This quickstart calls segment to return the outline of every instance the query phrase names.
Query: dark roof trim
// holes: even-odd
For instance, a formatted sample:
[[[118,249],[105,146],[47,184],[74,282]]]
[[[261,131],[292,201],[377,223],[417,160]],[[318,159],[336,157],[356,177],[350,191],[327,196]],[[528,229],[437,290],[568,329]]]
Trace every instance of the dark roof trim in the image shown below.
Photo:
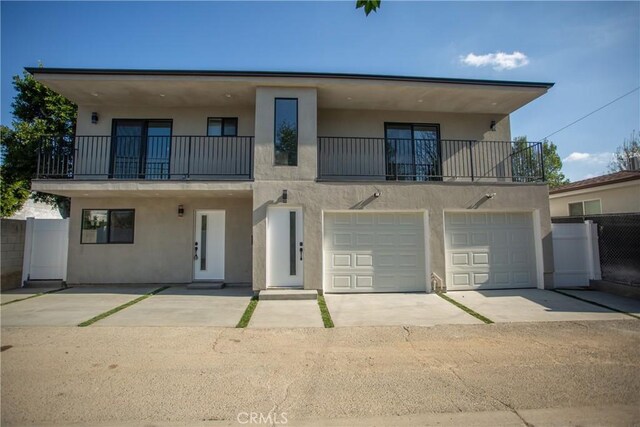
[[[307,72],[243,71],[199,70],[121,69],[96,69],[74,68],[59,68],[25,67],[26,71],[32,74],[69,74],[92,75],[143,75],[190,76],[223,76],[246,77],[275,77],[320,78],[393,81],[415,82],[424,83],[439,83],[497,86],[543,88],[548,89],[554,86],[554,83],[513,81],[470,79],[399,76],[368,74],[329,73]]]
[[[586,180],[587,182],[582,183],[579,181],[565,185],[549,191],[550,195],[563,193],[609,185],[631,181],[636,180],[640,180],[640,172],[635,174],[626,174],[620,177],[616,177],[608,180],[592,181],[592,179]]]

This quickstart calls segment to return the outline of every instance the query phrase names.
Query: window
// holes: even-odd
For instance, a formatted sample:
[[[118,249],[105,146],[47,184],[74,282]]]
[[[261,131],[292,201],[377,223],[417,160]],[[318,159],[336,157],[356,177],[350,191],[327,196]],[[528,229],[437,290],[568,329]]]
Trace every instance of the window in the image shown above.
[[[602,213],[601,202],[600,200],[591,200],[589,201],[584,201],[573,203],[568,203],[569,211],[569,215],[572,216],[593,215]]]
[[[82,224],[81,243],[86,244],[132,243],[134,239],[134,233],[135,211],[131,209],[116,209],[112,210],[102,209],[84,209],[82,212]]]
[[[113,119],[113,130],[112,159],[110,167],[110,173],[113,178],[124,179],[168,179],[171,153],[172,120],[165,120]]]
[[[238,118],[208,118],[207,131],[207,136],[237,136],[237,132]]]
[[[394,180],[413,180],[420,181],[441,179],[440,146],[439,125],[433,124],[389,123],[385,123],[386,154],[387,168],[387,179]]]
[[[275,98],[275,133],[274,137],[275,151],[275,165],[297,166],[298,142],[298,100],[289,98]]]

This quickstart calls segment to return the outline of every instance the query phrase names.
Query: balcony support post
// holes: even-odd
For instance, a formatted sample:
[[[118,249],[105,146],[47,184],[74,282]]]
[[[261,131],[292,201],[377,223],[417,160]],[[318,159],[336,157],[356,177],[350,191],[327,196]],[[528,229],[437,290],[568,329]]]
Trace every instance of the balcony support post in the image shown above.
[[[473,141],[468,141],[469,145],[469,150],[470,168],[470,172],[472,183],[474,180],[474,167],[473,150],[473,146],[472,148]]]

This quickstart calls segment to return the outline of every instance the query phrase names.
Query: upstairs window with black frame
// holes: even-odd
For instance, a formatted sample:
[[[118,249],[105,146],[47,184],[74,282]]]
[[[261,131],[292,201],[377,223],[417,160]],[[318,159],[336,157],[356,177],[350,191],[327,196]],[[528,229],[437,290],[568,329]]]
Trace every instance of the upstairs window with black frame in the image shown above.
[[[275,98],[275,133],[274,137],[275,153],[275,165],[297,166],[298,160],[298,99],[292,98]]]
[[[438,124],[385,123],[386,155],[387,180],[410,180],[415,181],[440,180],[442,176],[439,128]]]
[[[135,211],[132,209],[84,209],[82,212],[82,221],[81,244],[130,244],[134,242],[134,233]]]
[[[237,118],[221,118],[209,117],[207,124],[207,136],[237,136],[238,120]]]

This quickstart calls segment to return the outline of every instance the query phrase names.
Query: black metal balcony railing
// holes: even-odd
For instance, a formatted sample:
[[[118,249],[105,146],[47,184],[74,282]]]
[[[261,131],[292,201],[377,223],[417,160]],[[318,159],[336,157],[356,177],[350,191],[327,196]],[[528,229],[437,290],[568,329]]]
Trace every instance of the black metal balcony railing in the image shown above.
[[[178,180],[182,179],[201,180],[251,180],[253,176],[253,137],[162,136],[137,137],[133,136],[120,137],[104,136],[76,136],[73,145],[63,146],[44,141],[38,152],[36,179],[68,179],[72,178],[92,180],[112,179],[117,180]]]
[[[369,138],[355,137],[319,137],[318,142],[318,179],[327,181],[358,180],[436,181],[454,178],[461,178],[473,181],[482,180],[495,180],[517,182],[535,182],[544,181],[544,162],[541,142],[479,141],[465,140],[408,139]]]

